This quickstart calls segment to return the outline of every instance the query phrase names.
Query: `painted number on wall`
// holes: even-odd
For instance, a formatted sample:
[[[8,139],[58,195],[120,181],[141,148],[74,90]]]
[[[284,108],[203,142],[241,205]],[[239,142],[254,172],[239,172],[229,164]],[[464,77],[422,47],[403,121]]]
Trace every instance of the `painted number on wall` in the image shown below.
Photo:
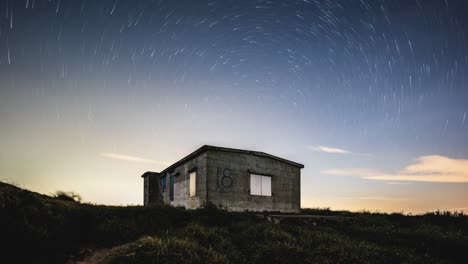
[[[230,188],[233,184],[234,182],[232,177],[232,173],[230,169],[224,168],[225,169],[218,168],[218,188]]]

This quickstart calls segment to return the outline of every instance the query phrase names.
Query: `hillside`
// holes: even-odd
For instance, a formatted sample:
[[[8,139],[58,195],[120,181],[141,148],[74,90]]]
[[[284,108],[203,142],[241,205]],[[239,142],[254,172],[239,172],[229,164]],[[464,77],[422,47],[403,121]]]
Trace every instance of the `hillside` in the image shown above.
[[[415,216],[407,216],[399,214],[357,213],[306,209],[302,214],[327,216],[331,217],[293,218],[247,213],[230,213],[210,207],[202,210],[188,211],[179,208],[163,207],[146,208],[139,206],[119,207],[85,204],[35,193],[4,183],[0,183],[0,213],[1,235],[3,243],[2,253],[3,263],[75,263],[83,260],[89,263],[264,263],[344,263],[465,263],[468,246],[468,216],[445,213],[431,213]]]

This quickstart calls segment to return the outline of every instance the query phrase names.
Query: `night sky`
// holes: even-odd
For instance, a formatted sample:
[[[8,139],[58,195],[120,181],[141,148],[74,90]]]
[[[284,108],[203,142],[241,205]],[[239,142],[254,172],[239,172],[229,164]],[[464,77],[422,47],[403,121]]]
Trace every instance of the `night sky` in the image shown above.
[[[329,207],[333,209],[417,212],[433,210],[468,210],[468,0],[389,0],[215,1],[55,0],[0,0],[0,178],[38,192],[49,193],[59,190],[78,192],[88,202],[110,204],[141,204],[143,200],[142,172],[158,171],[205,144],[263,151],[302,163],[302,207]]]

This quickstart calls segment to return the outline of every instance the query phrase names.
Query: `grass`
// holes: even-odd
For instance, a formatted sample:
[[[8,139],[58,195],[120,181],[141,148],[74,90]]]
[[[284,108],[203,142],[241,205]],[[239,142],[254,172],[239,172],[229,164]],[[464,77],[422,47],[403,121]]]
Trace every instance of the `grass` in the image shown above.
[[[62,263],[86,258],[100,250],[105,249],[99,258],[94,258],[94,263],[301,263],[465,263],[468,246],[468,216],[456,213],[436,212],[413,216],[406,215],[363,212],[357,213],[324,209],[303,209],[304,214],[343,216],[348,220],[334,221],[323,219],[284,219],[279,223],[270,222],[265,218],[253,213],[229,213],[210,206],[202,210],[187,211],[181,208],[132,206],[126,207],[101,206],[81,203],[71,194],[57,193],[54,197],[38,194],[0,182],[0,215],[1,237],[3,242],[1,258],[18,263]]]

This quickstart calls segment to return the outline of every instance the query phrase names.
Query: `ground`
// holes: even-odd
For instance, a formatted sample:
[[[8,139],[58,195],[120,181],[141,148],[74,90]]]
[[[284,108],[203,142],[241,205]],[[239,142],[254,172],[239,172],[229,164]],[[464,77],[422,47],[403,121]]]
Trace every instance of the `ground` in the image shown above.
[[[1,258],[19,263],[229,263],[329,263],[464,263],[468,240],[468,215],[437,212],[414,216],[399,214],[390,214],[363,212],[356,213],[323,209],[305,209],[298,215],[243,213],[230,213],[210,206],[204,209],[188,211],[181,208],[132,206],[118,207],[83,204],[61,196],[57,197],[42,195],[7,184],[0,183],[0,221],[2,240],[6,242]]]

